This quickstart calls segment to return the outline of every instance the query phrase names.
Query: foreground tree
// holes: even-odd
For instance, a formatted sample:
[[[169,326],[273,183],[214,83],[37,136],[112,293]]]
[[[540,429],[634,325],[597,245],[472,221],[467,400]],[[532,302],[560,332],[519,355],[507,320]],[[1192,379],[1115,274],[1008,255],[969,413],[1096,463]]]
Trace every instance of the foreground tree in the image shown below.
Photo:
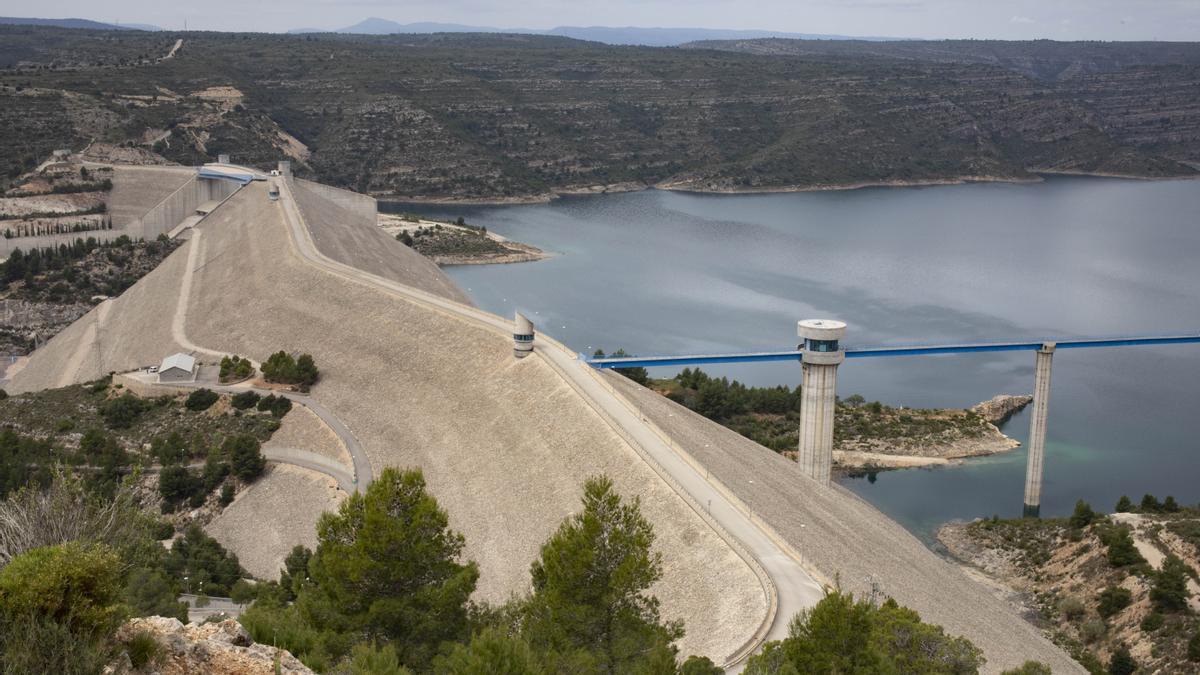
[[[316,627],[343,633],[357,633],[373,640],[390,643],[406,666],[425,669],[443,642],[462,641],[469,636],[466,606],[480,573],[473,562],[459,563],[464,543],[462,535],[449,529],[447,514],[427,492],[421,471],[387,468],[363,494],[354,494],[343,502],[336,514],[324,513],[318,524],[319,544],[308,565],[313,586],[305,588],[298,601],[303,616]]]
[[[834,590],[811,609],[803,611],[792,620],[787,639],[767,644],[761,653],[751,658],[745,672],[753,675],[827,673],[929,673],[960,674],[977,672],[983,661],[980,650],[964,638],[948,636],[940,626],[922,623],[918,614],[890,599],[878,608],[864,600],[856,600],[853,595]]]
[[[110,655],[109,639],[126,614],[120,602],[121,582],[121,560],[112,549],[101,544],[70,543],[33,549],[13,558],[0,572],[0,668],[6,673],[97,673]]]
[[[1156,608],[1165,612],[1177,612],[1185,610],[1190,593],[1187,587],[1187,581],[1190,570],[1187,564],[1177,556],[1169,553],[1164,560],[1159,571],[1154,574],[1150,597]]]
[[[586,480],[582,512],[568,519],[542,548],[540,558],[531,565],[533,592],[526,609],[525,634],[533,647],[558,656],[568,670],[594,670],[600,672],[633,672],[656,651],[666,650],[674,657],[673,642],[684,635],[681,623],[661,621],[658,599],[646,592],[661,576],[661,554],[652,551],[654,536],[651,524],[641,515],[639,500],[624,504],[606,476]]]

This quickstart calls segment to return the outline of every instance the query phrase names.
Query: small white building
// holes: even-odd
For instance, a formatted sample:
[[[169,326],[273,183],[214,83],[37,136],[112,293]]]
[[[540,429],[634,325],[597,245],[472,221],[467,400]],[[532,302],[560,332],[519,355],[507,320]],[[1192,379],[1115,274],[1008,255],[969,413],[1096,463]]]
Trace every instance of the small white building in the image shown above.
[[[182,353],[175,353],[163,359],[157,373],[159,382],[193,382],[196,377],[196,361],[193,356]]]

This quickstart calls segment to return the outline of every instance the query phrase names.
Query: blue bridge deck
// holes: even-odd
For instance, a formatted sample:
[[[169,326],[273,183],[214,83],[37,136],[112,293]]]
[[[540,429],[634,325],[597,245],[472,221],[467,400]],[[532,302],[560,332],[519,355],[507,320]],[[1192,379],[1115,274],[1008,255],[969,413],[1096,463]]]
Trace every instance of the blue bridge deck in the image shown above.
[[[1033,341],[911,346],[885,346],[849,347],[844,350],[847,359],[864,358],[1017,351],[1036,351],[1046,344],[1053,344],[1059,349],[1143,346],[1200,343],[1200,333],[1162,336],[1135,336],[1076,338],[1046,338]],[[596,368],[604,369],[637,367],[682,366],[729,363],[753,363],[802,360],[803,350],[788,351],[715,354],[605,357],[597,358],[580,355],[581,360]]]

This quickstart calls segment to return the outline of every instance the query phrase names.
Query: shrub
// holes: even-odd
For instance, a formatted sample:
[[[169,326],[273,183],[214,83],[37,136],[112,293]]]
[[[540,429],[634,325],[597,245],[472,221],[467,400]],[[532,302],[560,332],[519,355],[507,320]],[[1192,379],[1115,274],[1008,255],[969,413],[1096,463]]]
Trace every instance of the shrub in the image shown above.
[[[190,469],[181,465],[171,465],[163,468],[159,475],[159,492],[163,500],[164,511],[172,511],[180,503],[190,498],[200,490],[201,482]]]
[[[257,392],[251,391],[245,391],[232,396],[231,403],[234,408],[240,410],[245,410],[255,407],[259,402],[261,397]]]
[[[240,604],[247,604],[254,600],[257,596],[257,589],[255,585],[251,584],[244,579],[240,579],[231,586],[229,598],[234,602]]]
[[[256,405],[258,411],[269,411],[277,399],[277,397],[273,394],[268,394],[268,395],[259,399]]]
[[[1128,527],[1123,525],[1109,529],[1102,538],[1108,549],[1107,558],[1112,567],[1123,567],[1131,565],[1145,563],[1145,560],[1137,550]]]
[[[234,500],[235,494],[235,489],[233,483],[226,482],[222,487],[222,489],[219,500],[219,504],[223,507],[228,506]]]
[[[1187,608],[1187,602],[1190,592],[1187,587],[1187,579],[1190,567],[1174,554],[1168,554],[1163,562],[1160,571],[1154,574],[1153,582],[1150,594],[1150,598],[1158,610],[1169,612],[1181,611]]]
[[[1091,644],[1096,642],[1103,638],[1107,631],[1107,628],[1103,621],[1097,619],[1093,619],[1084,622],[1079,629],[1081,639],[1087,644]]]
[[[1174,497],[1169,495],[1165,499],[1162,506],[1164,512],[1171,513],[1175,513],[1180,511],[1180,507]]]
[[[276,398],[272,403],[270,407],[271,415],[278,419],[283,418],[291,409],[293,405],[291,400],[286,397],[281,397]]]
[[[1140,623],[1140,627],[1143,632],[1152,632],[1162,627],[1165,622],[1165,618],[1164,615],[1158,612],[1152,612],[1145,617]]]
[[[1189,639],[1187,646],[1187,656],[1190,661],[1196,662],[1200,661],[1200,629]]]
[[[138,632],[126,642],[126,649],[133,667],[137,669],[143,668],[149,664],[158,660],[162,652],[161,648],[153,636],[146,632]]]
[[[121,560],[111,549],[102,545],[85,545],[75,541],[64,544],[33,549],[12,559],[0,572],[0,610],[5,618],[32,617],[48,619],[57,622],[73,634],[81,636],[108,636],[123,619],[119,603]]]
[[[1070,526],[1077,529],[1081,529],[1085,528],[1093,522],[1098,516],[1092,509],[1088,503],[1081,499],[1077,501],[1074,511],[1069,520]]]
[[[1085,612],[1085,606],[1082,600],[1072,595],[1061,600],[1058,606],[1060,611],[1064,617],[1071,621],[1077,620],[1083,616]]]
[[[206,388],[202,388],[193,391],[188,397],[185,403],[185,407],[189,410],[196,412],[207,410],[219,399],[219,395],[215,392]]]
[[[262,454],[259,441],[253,436],[248,434],[241,434],[226,438],[222,450],[224,454],[229,460],[233,474],[245,482],[252,482],[260,476],[265,467],[265,459]]]
[[[1122,645],[1114,651],[1110,661],[1108,671],[1110,675],[1131,675],[1136,671],[1138,666],[1136,662],[1125,645]]]
[[[270,382],[299,385],[302,390],[306,390],[318,380],[319,373],[311,354],[301,354],[298,359],[283,350],[271,355],[262,366],[262,371],[265,379]]]
[[[253,375],[255,369],[249,359],[244,359],[236,355],[223,357],[220,364],[219,380],[225,382],[243,380]]]
[[[1140,510],[1146,513],[1153,513],[1161,511],[1161,505],[1155,496],[1150,494],[1145,494],[1141,501]]]
[[[99,412],[108,427],[114,429],[126,429],[131,427],[149,407],[146,402],[130,393],[126,392],[119,397],[110,400],[100,406]]]
[[[1115,615],[1125,608],[1129,606],[1131,602],[1131,593],[1127,588],[1113,586],[1107,588],[1100,593],[1098,606],[1097,610],[1100,616],[1107,619]]]
[[[708,658],[694,655],[689,657],[682,663],[679,669],[679,675],[723,675],[724,669],[718,667]]]

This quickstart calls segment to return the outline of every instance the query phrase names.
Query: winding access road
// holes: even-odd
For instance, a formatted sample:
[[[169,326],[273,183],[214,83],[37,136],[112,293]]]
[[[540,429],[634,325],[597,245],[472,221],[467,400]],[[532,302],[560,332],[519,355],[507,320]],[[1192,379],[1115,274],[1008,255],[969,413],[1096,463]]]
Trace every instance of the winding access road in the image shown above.
[[[788,547],[755,520],[754,515],[733,500],[681,454],[604,381],[596,371],[580,361],[574,353],[553,339],[539,335],[535,341],[535,354],[541,357],[573,387],[611,427],[641,454],[642,458],[746,561],[759,577],[770,608],[760,628],[725,664],[737,670],[763,641],[785,638],[791,617],[802,609],[816,604],[823,596],[823,587],[807,572]],[[272,179],[280,189],[279,202],[296,252],[306,261],[323,271],[353,283],[369,287],[509,337],[512,332],[512,322],[496,315],[374,275],[326,257],[317,248],[295,200],[288,179]]]

